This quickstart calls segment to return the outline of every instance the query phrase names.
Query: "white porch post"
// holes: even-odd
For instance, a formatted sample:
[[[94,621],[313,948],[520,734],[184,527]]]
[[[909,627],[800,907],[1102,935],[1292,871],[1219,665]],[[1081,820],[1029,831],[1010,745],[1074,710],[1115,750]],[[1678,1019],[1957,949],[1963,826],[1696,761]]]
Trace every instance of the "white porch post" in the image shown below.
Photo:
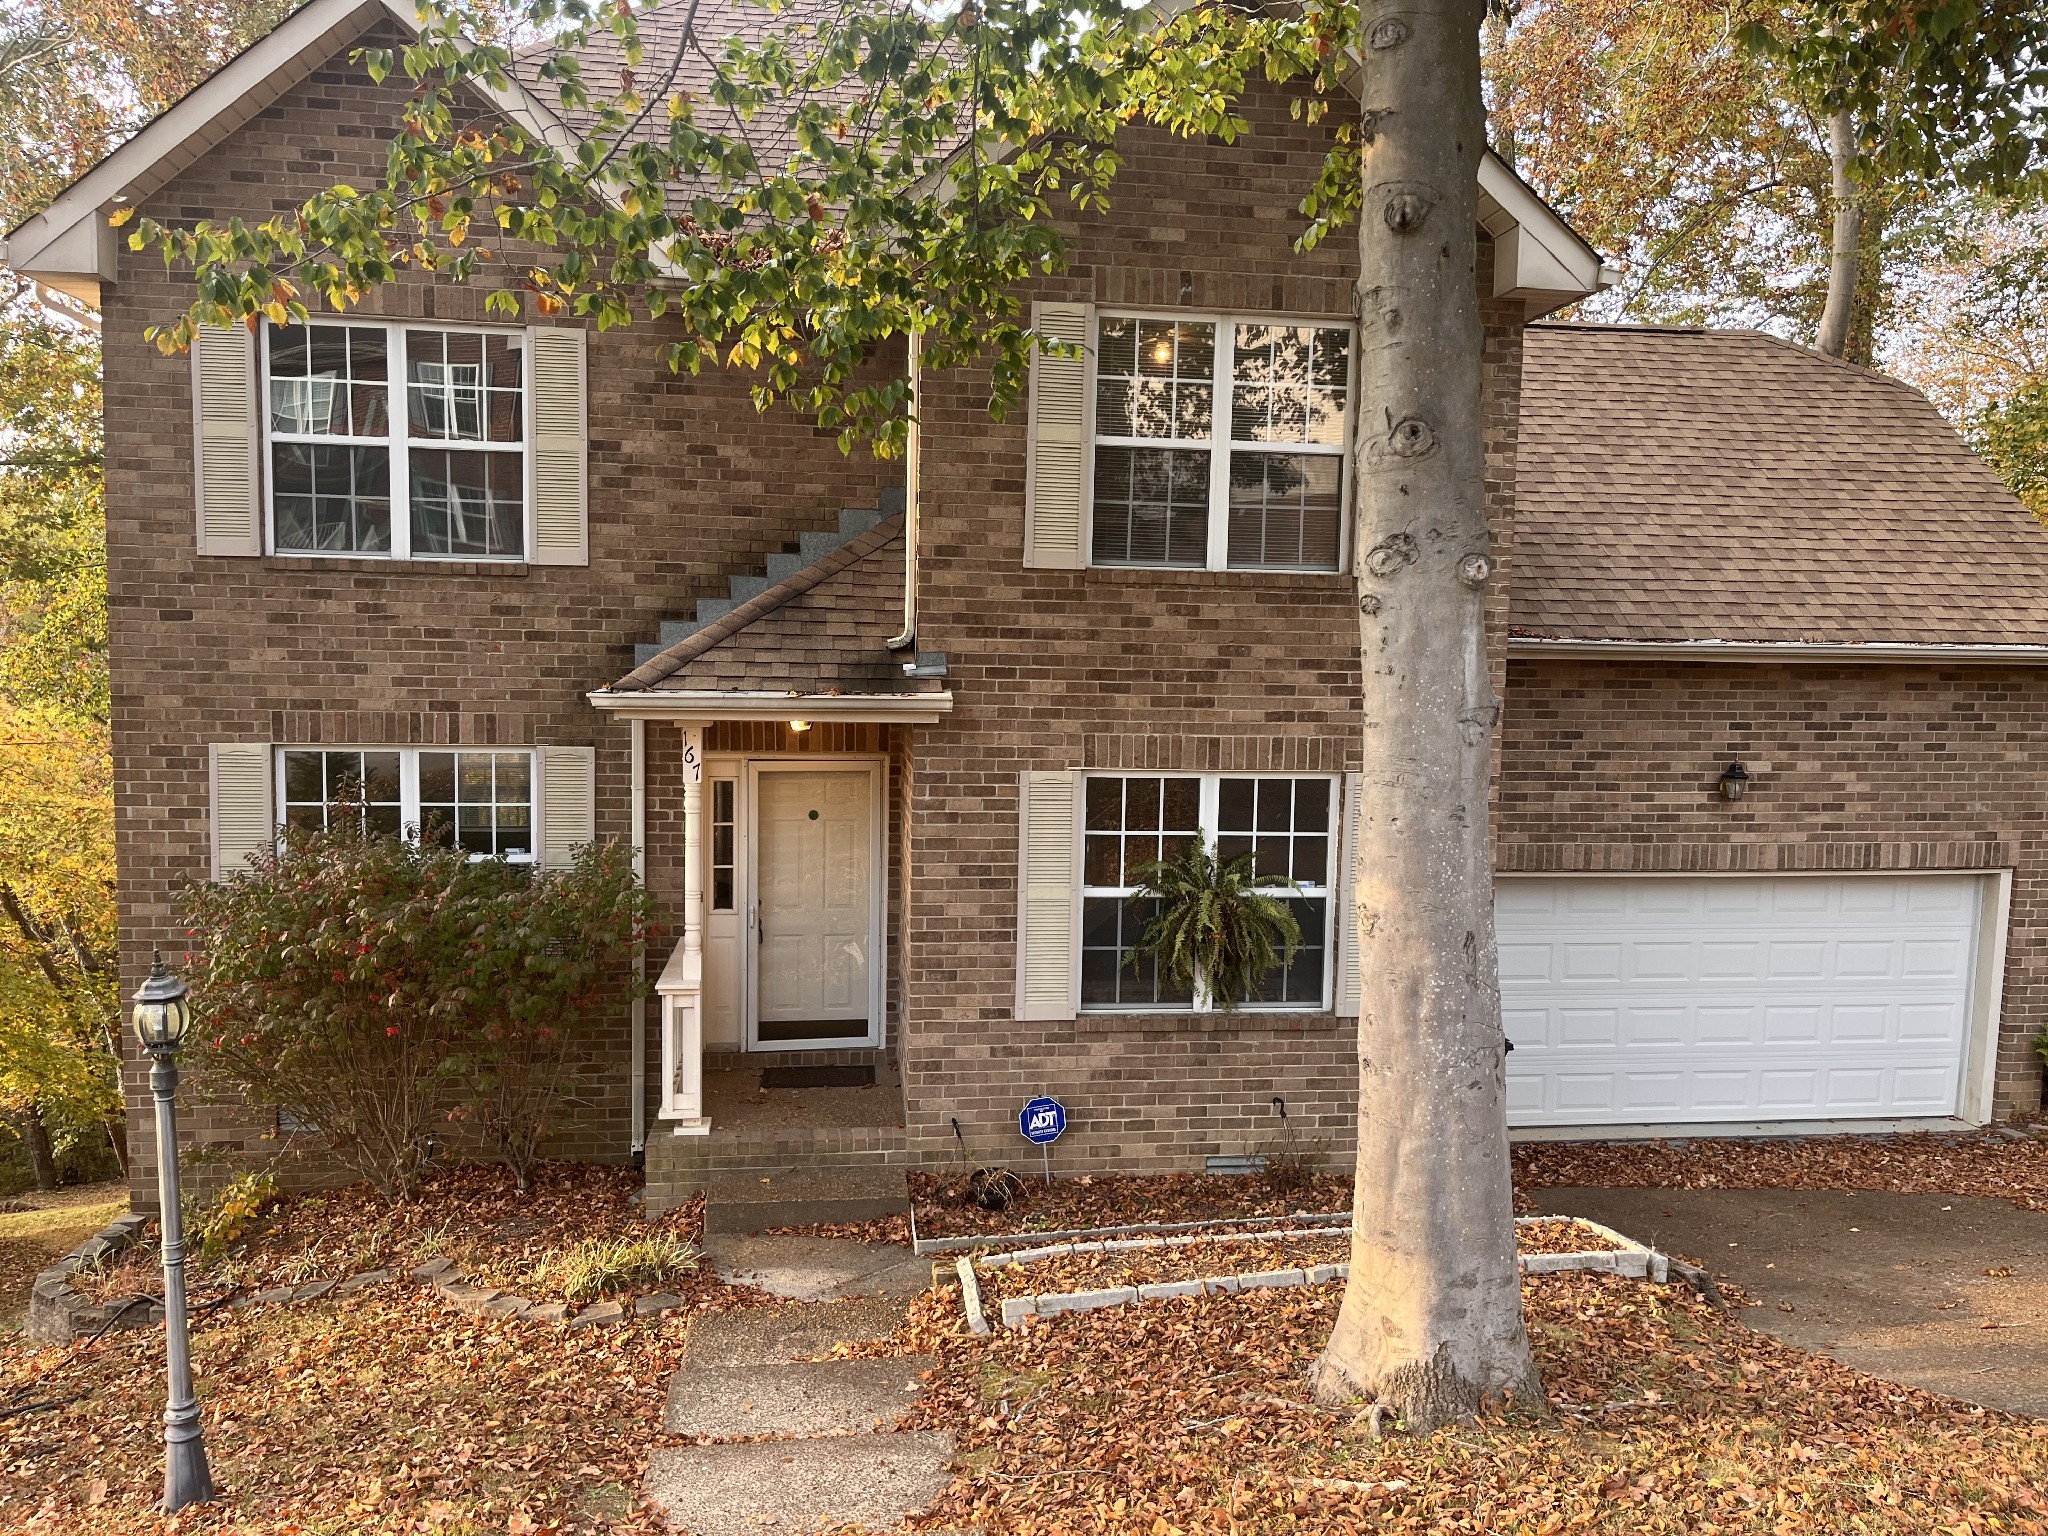
[[[663,1037],[663,1087],[662,1118],[673,1122],[676,1135],[708,1135],[711,1122],[704,1116],[702,1058],[703,1036],[702,996],[703,958],[703,726],[695,723],[684,727],[684,870],[681,936],[656,986],[662,1005]]]

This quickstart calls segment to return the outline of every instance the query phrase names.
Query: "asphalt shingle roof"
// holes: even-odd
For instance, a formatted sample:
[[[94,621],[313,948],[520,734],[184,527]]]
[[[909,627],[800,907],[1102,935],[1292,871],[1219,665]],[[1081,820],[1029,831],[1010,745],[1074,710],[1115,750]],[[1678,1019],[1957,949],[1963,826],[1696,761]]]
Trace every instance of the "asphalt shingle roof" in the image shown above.
[[[904,590],[904,519],[900,514],[888,518],[657,655],[613,684],[615,691],[733,691],[808,694],[905,694],[940,686],[906,678],[900,658],[884,647],[902,625]]]
[[[2048,533],[1915,389],[1761,333],[1549,324],[1527,330],[1509,618],[1515,634],[1604,639],[2048,644]]]

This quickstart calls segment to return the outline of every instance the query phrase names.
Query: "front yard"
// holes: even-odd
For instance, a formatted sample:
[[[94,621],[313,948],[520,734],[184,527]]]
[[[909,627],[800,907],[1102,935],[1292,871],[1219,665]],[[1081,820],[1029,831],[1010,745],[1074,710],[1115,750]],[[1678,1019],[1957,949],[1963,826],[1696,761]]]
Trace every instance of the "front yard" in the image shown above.
[[[1008,1532],[1248,1533],[1347,1530],[1555,1533],[2034,1533],[2048,1535],[2048,1425],[1896,1386],[1759,1334],[1685,1289],[1586,1273],[1529,1276],[1524,1295],[1549,1405],[1418,1439],[1373,1440],[1347,1415],[1307,1404],[1302,1373],[1334,1318],[1340,1285],[1152,1302],[968,1334],[956,1291],[922,1297],[893,1338],[858,1352],[934,1352],[942,1362],[905,1423],[954,1435],[957,1473],[938,1503],[910,1525]],[[206,1313],[194,1332],[198,1382],[221,1502],[187,1513],[177,1530],[252,1533],[654,1532],[660,1521],[639,1499],[647,1452],[659,1443],[663,1398],[695,1316],[765,1300],[702,1269],[661,1287],[682,1296],[682,1310],[590,1329],[464,1312],[406,1276],[347,1295]],[[170,1529],[148,1509],[161,1480],[162,1333],[144,1329],[58,1349],[0,1346],[0,1527],[70,1536]],[[291,1203],[209,1273],[244,1289],[350,1264],[399,1268],[428,1251],[458,1250],[466,1272],[539,1294],[563,1252],[640,1230],[626,1179],[600,1170],[547,1169],[533,1197],[515,1197],[486,1169],[444,1176],[417,1207],[388,1214],[351,1191]],[[2037,1202],[2048,1189],[2048,1141],[1990,1137],[1756,1149],[1637,1149],[1618,1161],[1595,1149],[1523,1149],[1523,1204],[1540,1207],[1542,1184],[1588,1182],[1640,1165],[1671,1179],[1880,1180]],[[1246,1180],[1077,1185],[1028,1211],[1039,1231],[1082,1217],[1164,1219],[1268,1203]],[[680,1241],[697,1237],[686,1211],[658,1228]],[[1329,1189],[1277,1203],[1277,1211],[1322,1203]]]

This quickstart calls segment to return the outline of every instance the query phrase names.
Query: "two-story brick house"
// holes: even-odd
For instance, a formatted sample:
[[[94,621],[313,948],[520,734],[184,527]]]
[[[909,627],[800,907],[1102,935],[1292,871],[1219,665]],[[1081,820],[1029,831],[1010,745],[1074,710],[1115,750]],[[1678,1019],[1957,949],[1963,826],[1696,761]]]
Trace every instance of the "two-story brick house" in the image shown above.
[[[1039,361],[1026,410],[993,422],[975,373],[916,377],[919,425],[906,468],[849,456],[791,414],[756,415],[740,374],[673,377],[657,361],[659,325],[600,334],[565,319],[487,322],[482,293],[408,272],[357,310],[300,328],[208,333],[189,359],[161,357],[140,333],[187,302],[178,280],[115,241],[106,215],[131,204],[165,220],[269,216],[335,181],[378,177],[404,93],[369,81],[347,52],[411,25],[387,0],[314,0],[9,236],[14,266],[98,304],[105,324],[118,829],[125,964],[178,941],[177,897],[357,781],[394,832],[437,814],[474,850],[550,864],[590,837],[631,839],[675,941],[650,1004],[601,1025],[598,1092],[561,1149],[602,1158],[643,1151],[663,1199],[708,1170],[1009,1155],[1022,1100],[1049,1090],[1070,1107],[1064,1168],[1182,1167],[1259,1148],[1288,1116],[1341,1153],[1354,1104],[1356,979],[1346,873],[1360,719],[1344,449],[1353,412],[1352,249],[1293,250],[1294,208],[1325,147],[1274,92],[1249,104],[1253,131],[1229,147],[1132,131],[1110,211],[1074,220],[1074,264],[1030,295],[1040,323],[1086,351]],[[1479,264],[1503,723],[1497,821],[1512,1120],[1529,1134],[1952,1123],[2037,1107],[2041,1075],[2028,1043],[2048,1007],[2048,845],[2034,765],[2048,735],[2048,537],[1911,390],[1761,336],[1530,325],[1602,285],[1601,260],[1494,157],[1482,167]],[[1210,1013],[1121,960],[1137,926],[1129,872],[1196,835],[1288,878],[1307,942],[1254,1008]],[[760,1088],[763,1067],[877,1074],[875,1087]],[[232,1148],[265,1128],[221,1109],[197,1133]],[[546,124],[544,101],[516,83],[492,106]]]

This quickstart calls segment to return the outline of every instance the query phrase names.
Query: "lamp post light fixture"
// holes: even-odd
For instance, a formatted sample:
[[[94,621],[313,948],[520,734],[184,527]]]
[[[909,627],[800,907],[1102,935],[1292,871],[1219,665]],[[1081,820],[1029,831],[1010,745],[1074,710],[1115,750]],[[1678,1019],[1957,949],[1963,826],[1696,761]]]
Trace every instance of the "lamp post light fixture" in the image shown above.
[[[160,1218],[163,1257],[168,1396],[164,1417],[166,1454],[164,1513],[174,1513],[188,1505],[213,1499],[215,1493],[203,1444],[200,1410],[193,1390],[184,1273],[184,1253],[174,1101],[179,1078],[174,1058],[190,1023],[186,984],[169,972],[157,950],[149,976],[134,996],[133,1026],[139,1040],[152,1059],[150,1083],[155,1105]]]
[[[1735,761],[1730,763],[1720,776],[1718,783],[1722,796],[1732,802],[1742,798],[1751,780],[1751,776],[1742,761]]]

